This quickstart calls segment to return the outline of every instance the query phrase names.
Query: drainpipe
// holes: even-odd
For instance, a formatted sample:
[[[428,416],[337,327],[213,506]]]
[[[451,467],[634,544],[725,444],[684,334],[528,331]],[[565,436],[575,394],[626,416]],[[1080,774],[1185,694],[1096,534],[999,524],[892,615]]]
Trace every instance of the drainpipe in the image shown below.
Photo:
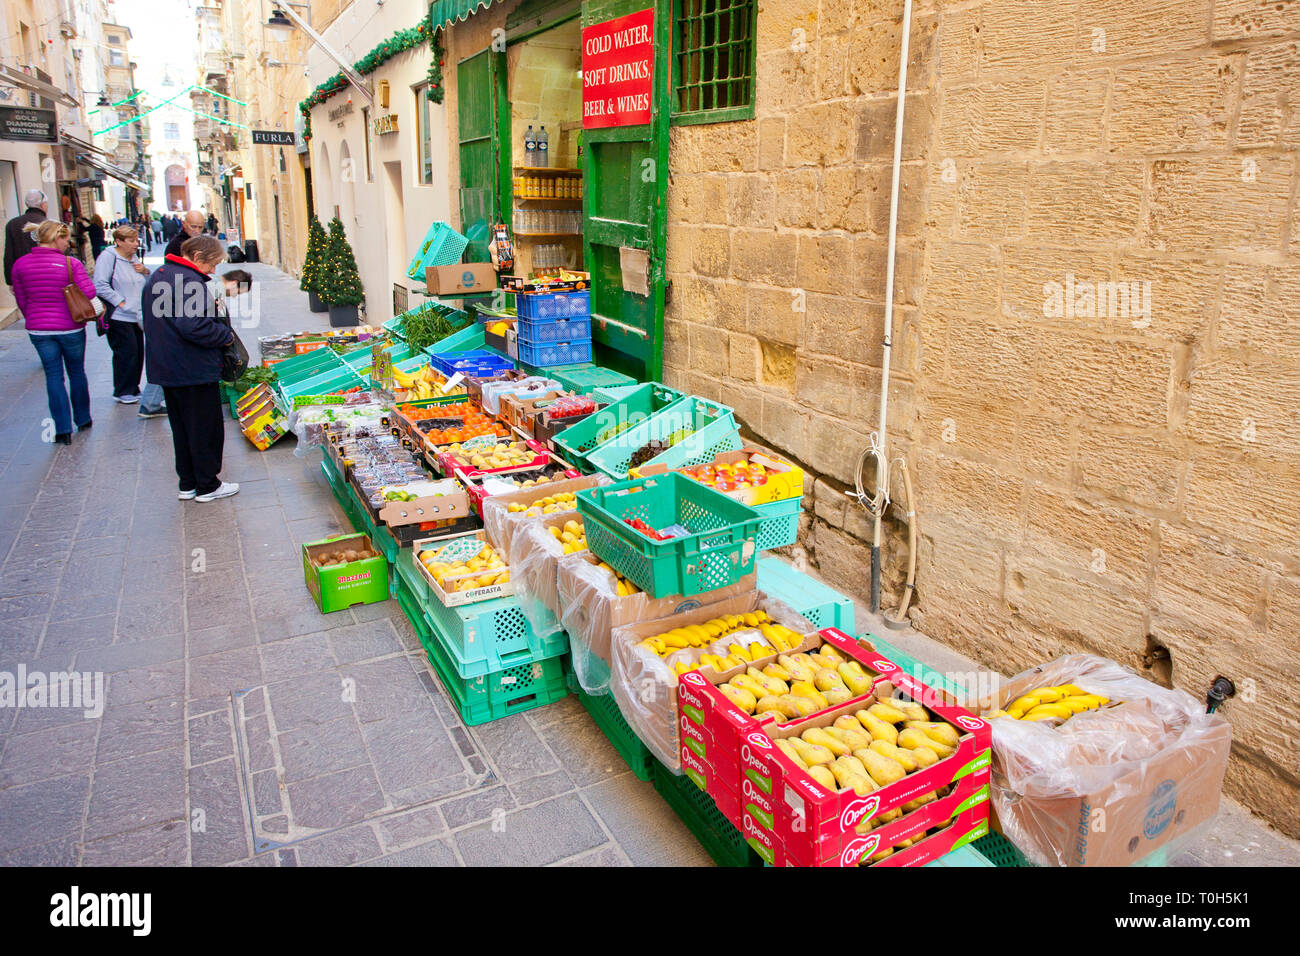
[[[873,614],[880,611],[880,581],[881,571],[880,552],[883,516],[888,499],[887,416],[889,378],[892,343],[892,321],[895,275],[896,241],[904,120],[912,0],[905,0],[900,49],[900,59],[889,222],[879,425],[874,450],[877,464],[876,479],[878,484],[875,508],[870,577],[870,606]]]

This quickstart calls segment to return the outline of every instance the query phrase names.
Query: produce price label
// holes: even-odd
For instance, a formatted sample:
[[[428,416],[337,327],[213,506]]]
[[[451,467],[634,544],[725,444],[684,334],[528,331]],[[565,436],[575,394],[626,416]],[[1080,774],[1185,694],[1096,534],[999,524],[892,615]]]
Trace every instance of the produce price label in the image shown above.
[[[588,129],[647,124],[651,121],[651,99],[653,64],[653,8],[583,28],[582,35],[583,128]]]

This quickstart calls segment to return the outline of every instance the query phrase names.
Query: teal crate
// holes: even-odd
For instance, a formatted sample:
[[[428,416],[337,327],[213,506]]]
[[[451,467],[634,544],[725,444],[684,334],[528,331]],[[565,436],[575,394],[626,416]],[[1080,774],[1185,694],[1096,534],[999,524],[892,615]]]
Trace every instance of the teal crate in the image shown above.
[[[529,710],[563,699],[568,693],[565,676],[563,655],[525,661],[484,675],[466,679],[459,675],[448,651],[437,633],[431,630],[426,620],[423,626],[413,622],[431,666],[465,724],[473,726]]]
[[[341,366],[341,361],[332,349],[325,347],[285,359],[273,365],[272,369],[277,375],[277,384],[293,383],[319,374],[327,369]]]
[[[852,600],[819,581],[796,570],[777,557],[767,556],[757,562],[757,588],[768,596],[782,601],[807,619],[818,629],[834,627],[850,635],[855,635],[855,606]]]
[[[736,425],[732,409],[696,396],[689,396],[589,452],[586,459],[592,467],[619,481],[627,478],[633,454],[651,441],[664,441],[683,431],[689,432],[660,455],[641,463],[645,465],[660,465],[673,469],[710,462],[721,452],[739,450],[743,447]]]
[[[592,696],[585,694],[574,680],[570,686],[579,701],[638,779],[649,782],[653,779],[655,759],[649,750],[627,723],[611,694]]]
[[[289,384],[279,383],[279,391],[287,407],[292,407],[294,398],[298,396],[306,396],[334,394],[358,387],[364,388],[367,383],[356,372],[344,365],[328,369],[318,375]]]
[[[566,460],[580,467],[585,466],[588,454],[618,437],[620,427],[627,426],[624,431],[642,423],[686,398],[683,394],[660,383],[652,382],[636,388],[622,399],[591,415],[555,436],[554,441],[557,450]]]
[[[336,500],[354,530],[363,531],[361,519],[357,511],[357,505],[349,491],[347,484],[339,474],[332,460],[327,455],[322,458],[321,468]]]
[[[464,678],[477,677],[531,660],[556,656],[568,652],[568,635],[559,629],[542,636],[533,629],[514,595],[447,608],[431,590],[416,567],[412,549],[403,549],[396,559],[398,573],[406,576],[433,629],[441,639],[458,675]]]
[[[485,329],[480,323],[472,323],[467,327],[451,334],[430,346],[427,351],[431,353],[442,354],[450,352],[477,350],[482,349],[486,346]],[[464,317],[464,313],[457,312],[455,313]]]
[[[762,859],[745,841],[741,834],[718,808],[708,794],[698,789],[688,777],[675,775],[656,760],[653,769],[653,783],[655,788],[709,854],[717,865],[729,867],[762,867]]]
[[[756,548],[761,551],[792,545],[797,543],[799,520],[802,509],[802,496],[754,506],[761,519],[756,539]]]
[[[968,694],[968,689],[952,681],[877,635],[869,633],[864,636],[874,645],[878,652],[896,664],[905,671],[926,685],[944,690],[956,696],[959,701],[965,699]]]
[[[405,340],[405,336],[403,322],[404,314],[395,317],[383,323],[382,328],[389,332],[395,339]]]
[[[550,368],[542,368],[542,372],[557,381],[567,389],[580,394],[589,395],[596,389],[610,387],[636,387],[636,380],[622,373],[589,363]]]
[[[1001,834],[991,831],[969,845],[997,867],[1029,867],[1033,866],[1014,845]]]
[[[713,489],[675,472],[578,491],[577,509],[584,519],[589,551],[655,598],[676,594],[689,596],[729,586],[753,570],[757,557],[756,538],[760,519],[756,511]],[[643,535],[625,522],[635,518],[658,530],[679,524],[690,534],[660,542]]]
[[[357,495],[356,489],[348,483],[349,498],[353,505],[360,527],[356,530],[365,532],[370,538],[376,550],[383,554],[390,565],[395,563],[401,549],[386,526],[378,525],[371,519],[368,506]]]
[[[418,282],[424,282],[426,278],[426,268],[433,266],[452,265],[460,262],[469,241],[467,237],[457,232],[445,222],[435,222],[430,227],[424,239],[408,267],[407,277]]]
[[[221,382],[220,387],[223,400],[228,406],[230,410],[232,419],[238,420],[237,408],[237,404],[240,394],[237,390],[227,383]]]
[[[598,403],[609,405],[620,401],[636,390],[639,386],[634,383],[627,385],[605,386],[593,389],[588,396]]]

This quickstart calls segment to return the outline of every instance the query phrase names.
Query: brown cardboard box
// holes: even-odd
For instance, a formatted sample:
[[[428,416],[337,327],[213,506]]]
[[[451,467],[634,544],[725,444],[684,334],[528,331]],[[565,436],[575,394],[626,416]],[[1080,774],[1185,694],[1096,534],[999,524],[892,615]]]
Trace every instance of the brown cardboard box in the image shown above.
[[[496,274],[490,263],[462,263],[444,266],[430,266],[426,268],[426,286],[429,294],[444,296],[491,291],[497,287]]]
[[[992,800],[1002,832],[1034,863],[1058,866],[1129,866],[1178,841],[1216,814],[1231,743],[1231,727],[1224,718],[1204,713],[1204,705],[1185,693],[1160,687],[1111,661],[1089,655],[1071,655],[1027,671],[1003,685],[997,694],[979,700],[979,712],[985,714],[1036,688],[1072,682],[1112,700],[1099,711],[1077,714],[1059,727],[1004,718],[992,719],[994,764]]]

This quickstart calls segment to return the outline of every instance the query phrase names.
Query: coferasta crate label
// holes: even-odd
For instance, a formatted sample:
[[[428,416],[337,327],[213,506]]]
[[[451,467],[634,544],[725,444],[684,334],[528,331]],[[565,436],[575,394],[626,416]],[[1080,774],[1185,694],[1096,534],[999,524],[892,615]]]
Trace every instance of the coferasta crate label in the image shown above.
[[[651,98],[653,67],[653,24],[654,12],[652,8],[583,28],[582,34],[583,128],[588,129],[647,124],[651,121]]]

